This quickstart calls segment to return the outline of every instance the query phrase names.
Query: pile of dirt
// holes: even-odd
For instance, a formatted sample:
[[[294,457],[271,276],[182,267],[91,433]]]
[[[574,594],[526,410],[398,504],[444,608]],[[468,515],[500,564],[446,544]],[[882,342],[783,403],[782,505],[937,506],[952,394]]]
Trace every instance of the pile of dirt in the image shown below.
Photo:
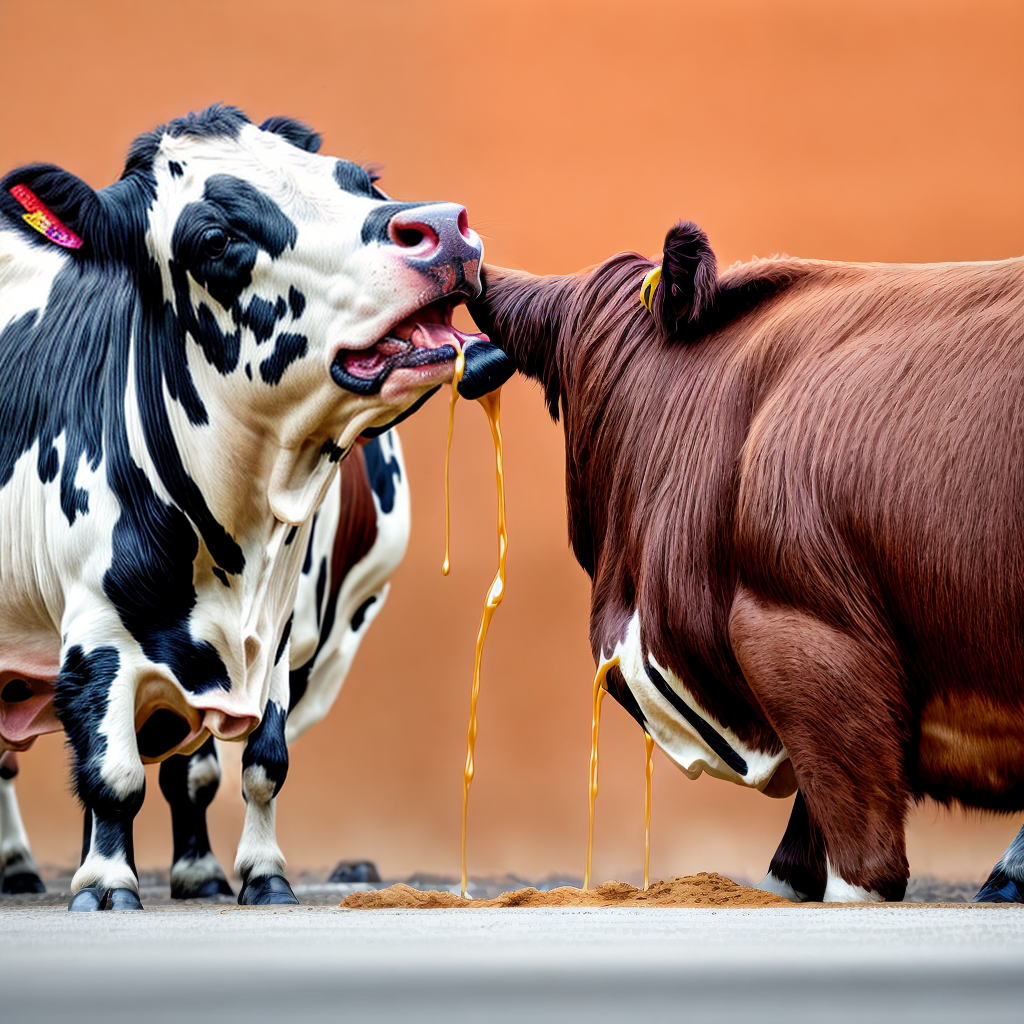
[[[467,899],[446,891],[420,891],[403,884],[395,884],[386,889],[355,893],[345,898],[340,905],[350,909],[397,909],[553,907],[761,907],[791,904],[783,898],[763,891],[742,886],[716,873],[704,873],[654,882],[645,891],[624,883],[611,881],[585,892],[574,887],[562,887],[543,892],[529,886],[491,899]]]

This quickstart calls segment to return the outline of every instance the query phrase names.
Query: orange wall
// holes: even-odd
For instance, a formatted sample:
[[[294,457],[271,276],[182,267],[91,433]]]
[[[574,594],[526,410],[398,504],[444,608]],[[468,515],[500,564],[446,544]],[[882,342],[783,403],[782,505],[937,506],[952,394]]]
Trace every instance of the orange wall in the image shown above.
[[[777,252],[833,259],[911,261],[1002,258],[1024,252],[1024,5],[1020,2],[594,2],[170,0],[0,0],[0,169],[35,159],[60,163],[99,187],[116,177],[131,137],[166,119],[216,100],[234,102],[258,120],[277,112],[303,118],[323,132],[326,152],[384,165],[383,187],[399,198],[451,198],[465,203],[493,262],[543,272],[570,272],[625,248],[654,253],[674,219],[689,217],[706,227],[721,263]],[[294,867],[321,868],[347,856],[371,856],[392,876],[420,869],[457,874],[462,770],[473,644],[481,601],[495,564],[494,493],[488,432],[481,410],[461,405],[454,449],[453,576],[442,580],[444,404],[438,398],[402,429],[415,502],[411,551],[331,716],[297,745],[279,811],[281,842]],[[565,545],[562,438],[530,385],[513,381],[504,394],[510,540],[508,593],[487,646],[469,848],[471,873],[582,872],[592,665],[586,641],[588,585]],[[689,783],[659,755],[656,763],[652,869],[657,875],[708,868],[760,877],[783,829],[789,806],[710,779]],[[596,876],[634,877],[642,867],[643,744],[637,727],[609,701],[606,708],[595,860]],[[1017,819],[957,818],[927,807],[910,822],[913,870],[981,877],[1019,825]],[[60,738],[47,737],[24,759],[20,793],[40,860],[70,865],[78,842],[79,818],[68,792]],[[153,775],[137,831],[140,865],[166,865],[170,847],[167,815]],[[242,817],[234,777],[214,804],[214,847],[230,863]]]

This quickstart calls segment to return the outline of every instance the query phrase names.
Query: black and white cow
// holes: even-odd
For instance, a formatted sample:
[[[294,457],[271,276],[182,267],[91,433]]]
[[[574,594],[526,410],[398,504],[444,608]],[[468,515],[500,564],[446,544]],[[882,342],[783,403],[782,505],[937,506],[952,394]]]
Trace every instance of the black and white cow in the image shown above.
[[[144,762],[197,751],[212,737],[247,741],[242,768],[247,817],[237,862],[246,902],[271,902],[284,886],[284,861],[273,834],[274,800],[287,772],[286,721],[290,702],[288,630],[314,513],[358,438],[378,435],[452,378],[456,346],[472,343],[449,324],[453,306],[478,294],[481,244],[454,203],[392,203],[358,165],[316,154],[320,138],[299,123],[278,117],[257,127],[234,108],[216,107],[172,122],[134,142],[120,181],[99,191],[54,165],[34,165],[13,171],[0,185],[0,749],[24,751],[40,733],[64,727],[74,756],[74,780],[88,820],[83,861],[73,880],[72,909],[139,908],[131,826],[144,796]],[[492,365],[481,349],[481,381]]]

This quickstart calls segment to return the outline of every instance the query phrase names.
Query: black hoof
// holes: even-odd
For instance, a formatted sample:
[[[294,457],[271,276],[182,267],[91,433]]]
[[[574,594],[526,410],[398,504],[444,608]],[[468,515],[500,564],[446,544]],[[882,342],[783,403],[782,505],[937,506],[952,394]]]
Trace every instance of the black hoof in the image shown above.
[[[12,875],[4,875],[2,885],[2,892],[6,894],[18,894],[45,893],[45,886],[40,877],[33,872],[22,872]]]
[[[102,910],[106,908],[108,892],[105,888],[97,886],[81,888],[71,899],[68,909],[74,912],[88,912]]]
[[[258,906],[275,905],[297,905],[298,901],[286,879],[280,875],[255,877],[245,884],[238,898],[238,903],[242,905]]]
[[[973,898],[972,903],[1024,903],[1024,892],[1019,884],[1000,869],[995,868],[980,890]]]
[[[361,861],[357,862],[340,862],[335,868],[328,880],[329,883],[373,883],[380,882],[381,878],[374,863],[369,861]]]
[[[144,909],[138,894],[132,890],[125,888],[113,888],[109,894],[109,900],[107,909],[125,911],[140,911]]]
[[[223,896],[234,897],[235,893],[226,879],[222,877],[211,877],[195,883],[186,884],[171,882],[171,898],[176,899],[199,899]]]
[[[87,912],[108,910],[141,911],[143,907],[138,895],[132,890],[125,888],[107,889],[99,885],[81,888],[71,899],[68,909],[75,912]]]

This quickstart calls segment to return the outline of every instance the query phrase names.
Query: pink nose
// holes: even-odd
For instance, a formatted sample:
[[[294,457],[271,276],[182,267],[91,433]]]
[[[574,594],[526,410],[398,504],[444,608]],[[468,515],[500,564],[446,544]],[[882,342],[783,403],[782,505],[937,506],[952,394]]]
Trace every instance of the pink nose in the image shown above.
[[[388,223],[388,236],[392,244],[409,251],[408,256],[419,259],[426,259],[440,255],[446,258],[456,255],[466,258],[466,249],[475,250],[478,245],[472,238],[468,222],[468,215],[464,207],[451,203],[436,203],[411,208],[397,212]]]
[[[259,723],[259,717],[249,715],[235,716],[216,710],[206,710],[203,720],[203,726],[216,738],[227,741],[240,740],[254,730]]]

